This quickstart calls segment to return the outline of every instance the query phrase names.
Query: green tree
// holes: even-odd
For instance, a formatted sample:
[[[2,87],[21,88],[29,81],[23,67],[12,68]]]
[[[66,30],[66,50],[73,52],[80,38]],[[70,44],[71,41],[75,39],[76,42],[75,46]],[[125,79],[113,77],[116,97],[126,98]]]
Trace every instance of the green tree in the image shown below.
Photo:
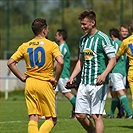
[[[28,40],[34,37],[31,30],[31,23],[35,17],[42,17],[46,18],[48,23],[50,32],[49,35],[49,39],[54,40],[55,40],[55,34],[57,29],[60,28],[64,28],[67,30],[68,34],[68,39],[67,41],[70,48],[71,54],[71,56],[77,56],[77,52],[79,40],[80,37],[84,34],[80,27],[80,23],[78,19],[78,15],[84,10],[88,9],[92,9],[96,12],[97,16],[97,28],[104,32],[108,34],[110,28],[114,27],[118,29],[121,23],[126,24],[128,25],[133,16],[133,10],[132,8],[133,4],[133,0],[78,0],[55,0],[51,1],[47,0],[29,0],[31,1],[23,0],[24,1],[18,0],[1,0],[0,3],[0,18],[1,16],[0,22],[1,30],[0,34],[1,42],[0,46],[1,44],[0,56],[2,60],[4,54],[4,50],[15,51],[18,46],[23,42]],[[123,19],[121,22],[121,17]]]

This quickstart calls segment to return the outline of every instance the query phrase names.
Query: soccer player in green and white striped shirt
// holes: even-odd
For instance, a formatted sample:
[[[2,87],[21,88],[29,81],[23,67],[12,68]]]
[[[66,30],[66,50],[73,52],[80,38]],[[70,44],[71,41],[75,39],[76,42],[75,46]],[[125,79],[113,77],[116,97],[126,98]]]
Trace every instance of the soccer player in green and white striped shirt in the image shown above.
[[[130,118],[132,118],[132,114],[129,104],[128,99],[124,90],[125,90],[126,80],[126,54],[122,56],[121,56],[119,60],[116,64],[116,65],[112,71],[111,75],[111,79],[113,86],[112,93],[112,97],[111,108],[109,113],[108,118],[112,118],[114,117],[114,113],[116,108],[118,105],[119,99],[120,101],[120,102],[125,110],[127,116],[125,117]],[[114,28],[113,28],[111,29],[110,30],[110,37],[112,38],[115,50],[116,50],[116,54],[117,53],[120,46],[122,42],[120,40],[119,30]]]
[[[64,66],[58,82],[57,86],[55,90],[55,93],[56,97],[59,91],[69,100],[75,110],[75,107],[76,97],[72,94],[70,89],[66,89],[65,86],[66,82],[69,80],[70,76],[70,53],[69,48],[66,42],[67,36],[67,31],[64,29],[58,29],[56,33],[56,37],[55,35],[56,40],[59,44],[60,51],[63,57],[64,62]],[[55,64],[56,66],[56,61]]]
[[[104,33],[100,31],[96,28],[96,14],[91,10],[85,10],[79,15],[79,19],[81,24],[81,28],[85,33],[85,35],[81,37],[79,45],[80,49],[80,53],[79,58],[72,74],[70,77],[69,81],[71,84],[73,80],[76,76],[81,70],[82,67],[82,69],[81,82],[79,86],[76,101],[76,108],[75,110],[76,116],[78,120],[87,132],[92,133],[103,133],[104,131],[104,126],[102,118],[102,116],[106,99],[107,92],[106,83],[107,82],[106,78],[110,71],[112,70],[116,63],[115,52],[115,50],[112,44],[111,38]],[[94,121],[95,125],[95,127],[92,123],[91,120],[86,116],[91,115]]]

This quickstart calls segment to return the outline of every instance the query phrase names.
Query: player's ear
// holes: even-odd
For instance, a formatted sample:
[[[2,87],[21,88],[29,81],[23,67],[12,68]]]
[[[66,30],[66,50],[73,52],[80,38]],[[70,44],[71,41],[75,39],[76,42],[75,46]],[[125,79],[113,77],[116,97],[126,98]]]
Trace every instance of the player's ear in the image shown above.
[[[91,23],[94,28],[95,25],[95,21],[93,20],[92,19]]]
[[[45,28],[43,28],[42,32],[46,37],[47,33],[47,32]]]

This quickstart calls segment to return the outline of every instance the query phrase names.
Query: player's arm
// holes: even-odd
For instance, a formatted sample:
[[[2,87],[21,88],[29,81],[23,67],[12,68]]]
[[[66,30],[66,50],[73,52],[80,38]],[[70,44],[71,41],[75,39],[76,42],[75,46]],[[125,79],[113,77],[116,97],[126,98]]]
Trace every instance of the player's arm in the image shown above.
[[[54,88],[54,90],[57,84],[63,69],[64,64],[64,60],[63,60],[62,56],[57,56],[55,59],[54,65],[54,69],[56,72],[55,73],[55,77],[51,79],[50,80],[50,81]]]
[[[54,59],[56,59],[56,63],[55,67],[56,71],[55,80],[57,80],[58,81],[60,76],[63,69],[64,61],[62,56],[58,56]]]
[[[109,74],[116,64],[116,57],[111,57],[113,58],[110,58],[107,66],[105,70],[102,74],[97,77],[97,81],[96,85],[99,85],[103,84],[105,80],[107,75]]]
[[[27,81],[26,80],[26,76],[23,76],[18,69],[16,64],[18,63],[14,60],[15,59],[10,58],[7,63],[7,65],[9,68],[14,74],[14,75],[18,78],[23,82]]]
[[[82,65],[83,63],[81,59],[80,58],[77,62],[75,67],[71,75],[69,81],[71,85],[73,81],[73,80],[78,74],[81,70]]]
[[[124,41],[122,41],[122,44],[120,46],[116,55],[116,61],[118,61],[121,56],[125,54],[126,50],[126,47]]]

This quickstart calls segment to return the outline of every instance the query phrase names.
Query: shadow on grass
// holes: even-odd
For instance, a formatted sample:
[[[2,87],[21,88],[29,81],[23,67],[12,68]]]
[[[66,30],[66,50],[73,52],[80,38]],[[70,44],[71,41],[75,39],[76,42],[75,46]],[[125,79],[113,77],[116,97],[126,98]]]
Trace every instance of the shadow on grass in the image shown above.
[[[133,129],[133,126],[118,126],[124,128]]]

